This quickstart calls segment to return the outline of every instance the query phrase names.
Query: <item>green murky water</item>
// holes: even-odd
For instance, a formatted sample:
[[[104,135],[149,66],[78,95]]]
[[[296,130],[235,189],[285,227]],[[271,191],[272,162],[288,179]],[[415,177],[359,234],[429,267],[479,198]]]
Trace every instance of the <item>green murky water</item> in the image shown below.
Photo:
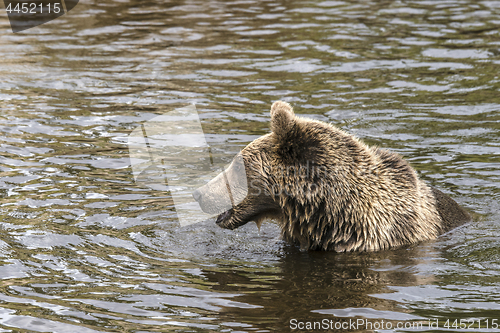
[[[0,16],[0,332],[288,332],[294,323],[325,320],[340,324],[360,320],[396,324],[439,321],[439,331],[464,331],[452,327],[454,319],[464,319],[472,332],[487,331],[500,319],[500,230],[500,1],[92,1],[82,1],[71,12],[51,23],[13,35],[4,10]],[[425,180],[445,192],[476,214],[474,222],[433,241],[402,249],[364,254],[304,253],[279,241],[277,225],[266,222],[259,233],[254,223],[234,231],[222,230],[211,221],[179,228],[169,194],[134,183],[126,140],[132,130],[158,115],[195,102],[206,134],[229,157],[256,137],[269,132],[269,105],[279,98],[293,103],[297,114],[331,122],[373,144],[404,154]],[[371,330],[363,325],[353,330]],[[397,331],[417,331],[406,327]]]

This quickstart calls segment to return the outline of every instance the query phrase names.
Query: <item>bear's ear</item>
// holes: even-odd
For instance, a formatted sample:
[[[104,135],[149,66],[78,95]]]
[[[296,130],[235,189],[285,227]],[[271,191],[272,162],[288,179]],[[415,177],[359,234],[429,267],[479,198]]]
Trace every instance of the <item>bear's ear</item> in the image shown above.
[[[277,101],[273,103],[270,111],[271,115],[271,122],[270,126],[272,131],[279,136],[284,136],[291,131],[295,123],[295,116],[292,107],[288,103],[281,101]]]

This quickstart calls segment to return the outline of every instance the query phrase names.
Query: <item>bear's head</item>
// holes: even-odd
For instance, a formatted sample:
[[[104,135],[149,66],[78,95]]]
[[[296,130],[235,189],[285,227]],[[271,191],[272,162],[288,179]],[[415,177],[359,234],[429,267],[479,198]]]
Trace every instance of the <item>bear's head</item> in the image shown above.
[[[220,205],[220,198],[228,191],[231,196],[232,207],[218,215],[216,223],[223,228],[234,229],[254,220],[258,225],[266,218],[276,219],[284,224],[292,224],[295,215],[299,215],[304,219],[320,217],[315,215],[324,208],[327,189],[324,184],[325,179],[332,176],[331,162],[327,152],[335,149],[336,144],[334,140],[337,132],[331,125],[318,121],[296,117],[289,103],[278,101],[272,105],[270,127],[272,132],[257,139],[246,146],[237,157],[242,159],[243,163],[237,163],[235,159],[225,171],[204,186],[196,190],[193,195],[205,213],[214,213]],[[243,174],[247,177],[245,183],[238,179]],[[241,188],[243,183],[248,188]],[[238,196],[240,200],[232,200]],[[245,192],[246,196],[240,194]]]

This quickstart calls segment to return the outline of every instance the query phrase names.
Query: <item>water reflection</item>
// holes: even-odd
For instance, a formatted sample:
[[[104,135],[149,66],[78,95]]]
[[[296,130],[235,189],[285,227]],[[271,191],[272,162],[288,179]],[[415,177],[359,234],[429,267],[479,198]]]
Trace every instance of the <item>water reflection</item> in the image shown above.
[[[380,319],[403,320],[419,318],[404,313],[409,312],[401,303],[372,296],[375,294],[391,292],[395,286],[405,287],[433,284],[435,279],[432,273],[419,271],[419,267],[427,265],[435,259],[432,250],[423,246],[379,253],[361,254],[339,254],[315,252],[301,252],[288,246],[277,264],[272,267],[240,267],[229,265],[219,265],[216,270],[204,269],[207,280],[215,284],[213,289],[228,292],[245,294],[235,298],[239,301],[261,305],[251,310],[240,308],[226,308],[219,312],[227,317],[226,321],[242,321],[246,323],[261,323],[254,328],[282,331],[289,328],[291,319],[302,321],[319,321],[323,319],[342,320],[337,317],[348,317],[346,311],[334,311],[334,309],[351,309],[352,316],[362,316],[370,311],[386,315]]]

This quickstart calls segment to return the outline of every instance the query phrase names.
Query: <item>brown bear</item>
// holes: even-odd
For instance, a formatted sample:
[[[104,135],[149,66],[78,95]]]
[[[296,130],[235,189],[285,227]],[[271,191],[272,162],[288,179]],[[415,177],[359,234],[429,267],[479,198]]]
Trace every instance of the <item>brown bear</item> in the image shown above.
[[[277,100],[271,107],[271,132],[253,141],[241,151],[246,176],[245,187],[228,185],[238,172],[235,162],[224,173],[224,177],[218,177],[192,193],[203,210],[209,212],[214,205],[221,189],[244,193],[243,199],[233,203],[233,207],[217,216],[216,224],[224,228],[233,229],[252,221],[260,225],[265,218],[275,219],[281,228],[283,238],[307,250],[362,251],[376,251],[432,239],[453,228],[471,220],[470,215],[448,196],[419,179],[414,169],[400,155],[375,147],[369,147],[355,137],[325,122],[297,117],[288,103]]]

